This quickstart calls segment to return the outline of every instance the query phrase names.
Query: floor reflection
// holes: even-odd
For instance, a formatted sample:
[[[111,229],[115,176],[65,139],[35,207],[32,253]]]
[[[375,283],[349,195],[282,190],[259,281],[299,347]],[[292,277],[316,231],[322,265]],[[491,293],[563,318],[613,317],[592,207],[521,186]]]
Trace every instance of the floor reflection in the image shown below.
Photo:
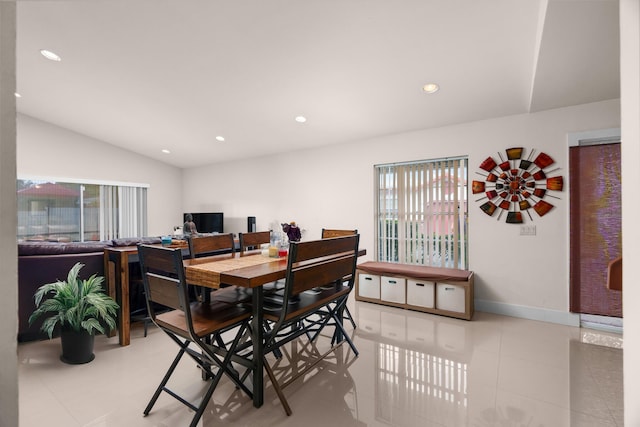
[[[360,326],[356,333],[359,339],[374,343],[375,420],[387,425],[407,425],[407,413],[438,426],[622,426],[622,339],[619,335],[480,313],[471,322],[361,303],[356,309]]]
[[[471,322],[350,300],[350,310],[358,325],[357,329],[347,328],[360,352],[357,358],[346,345],[284,389],[294,414],[287,418],[267,378],[264,405],[259,409],[229,381],[221,381],[200,423],[204,427],[228,425],[238,426],[373,427],[505,427],[623,427],[622,340],[620,335],[477,312]],[[121,348],[115,339],[96,337],[96,359],[88,365],[66,366],[59,361],[60,340],[19,344],[20,427],[138,426],[186,426],[194,413],[170,397],[162,397],[147,418],[142,416],[142,411],[177,350],[175,344],[153,326],[145,339],[142,325],[133,324],[131,346]],[[324,352],[330,344],[330,337],[321,337],[317,347],[308,347],[303,339],[285,347],[283,360],[273,364],[280,379],[285,381],[309,363],[316,352]],[[187,361],[178,367],[173,387],[196,400],[201,395],[204,385],[194,362]]]

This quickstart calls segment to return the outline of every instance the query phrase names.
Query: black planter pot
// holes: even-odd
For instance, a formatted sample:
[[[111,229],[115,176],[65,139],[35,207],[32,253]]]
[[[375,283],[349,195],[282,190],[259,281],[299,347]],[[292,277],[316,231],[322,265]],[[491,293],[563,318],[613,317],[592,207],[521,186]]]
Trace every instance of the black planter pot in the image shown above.
[[[63,329],[61,333],[62,355],[60,356],[60,360],[69,364],[82,364],[90,362],[96,357],[93,352],[94,346],[94,334],[89,334],[86,330],[79,331]]]

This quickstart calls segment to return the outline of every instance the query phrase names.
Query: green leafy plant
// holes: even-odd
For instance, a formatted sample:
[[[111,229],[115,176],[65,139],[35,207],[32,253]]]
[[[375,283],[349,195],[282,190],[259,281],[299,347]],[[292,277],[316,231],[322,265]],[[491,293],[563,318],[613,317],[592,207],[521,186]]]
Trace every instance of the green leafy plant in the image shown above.
[[[91,334],[97,331],[105,333],[101,320],[111,329],[115,328],[118,305],[111,297],[104,293],[102,286],[104,278],[95,274],[84,280],[78,278],[79,271],[85,265],[77,262],[70,270],[66,281],[58,281],[40,286],[34,296],[36,309],[31,315],[29,319],[30,324],[43,314],[52,313],[53,315],[45,319],[41,328],[51,339],[55,326],[59,323],[62,328],[66,328],[80,332],[84,330]]]

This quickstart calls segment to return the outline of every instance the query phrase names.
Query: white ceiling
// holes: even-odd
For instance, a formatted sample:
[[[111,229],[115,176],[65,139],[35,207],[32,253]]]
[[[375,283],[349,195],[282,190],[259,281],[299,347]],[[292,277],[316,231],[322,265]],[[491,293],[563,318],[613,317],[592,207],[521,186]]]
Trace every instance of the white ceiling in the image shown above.
[[[610,99],[620,98],[618,0],[132,0],[20,0],[18,4],[17,79],[19,112],[180,167],[189,167],[440,126]],[[45,48],[60,54],[62,62],[49,62],[38,53]],[[430,96],[421,91],[427,82],[438,82],[442,90]],[[298,114],[309,119],[304,125],[294,121]],[[226,137],[225,143],[214,141],[217,134]]]

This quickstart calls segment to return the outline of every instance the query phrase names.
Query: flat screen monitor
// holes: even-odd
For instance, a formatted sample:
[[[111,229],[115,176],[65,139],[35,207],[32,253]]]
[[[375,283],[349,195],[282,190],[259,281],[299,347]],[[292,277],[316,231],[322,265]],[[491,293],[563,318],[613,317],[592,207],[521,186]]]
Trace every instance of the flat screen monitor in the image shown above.
[[[222,212],[207,212],[205,213],[191,213],[194,222],[198,233],[224,233],[224,216]],[[186,221],[186,217],[187,213],[184,213],[183,217],[183,221]]]

